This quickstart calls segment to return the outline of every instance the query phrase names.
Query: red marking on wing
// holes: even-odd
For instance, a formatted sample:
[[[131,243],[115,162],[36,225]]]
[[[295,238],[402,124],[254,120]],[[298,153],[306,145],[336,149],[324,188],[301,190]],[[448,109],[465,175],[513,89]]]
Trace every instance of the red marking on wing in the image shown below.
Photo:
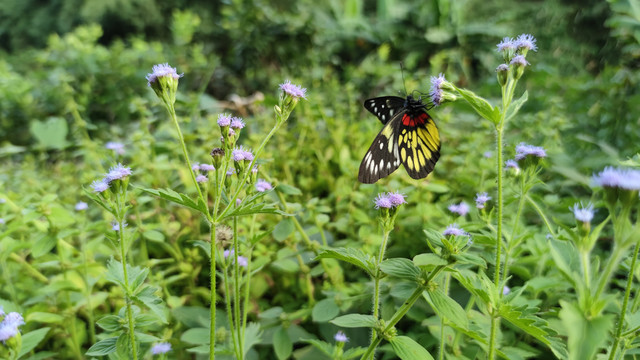
[[[414,127],[418,125],[422,125],[426,123],[429,118],[428,114],[424,113],[420,113],[417,117],[414,118],[407,114],[404,114],[402,120],[403,125],[411,127]]]

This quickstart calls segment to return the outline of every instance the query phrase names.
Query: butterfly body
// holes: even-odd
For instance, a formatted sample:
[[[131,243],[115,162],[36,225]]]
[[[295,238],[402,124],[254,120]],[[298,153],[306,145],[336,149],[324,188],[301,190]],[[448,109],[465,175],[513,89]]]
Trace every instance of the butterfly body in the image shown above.
[[[373,142],[366,154],[360,166],[358,180],[362,183],[370,184],[394,172],[402,162],[410,176],[415,179],[425,178],[433,169],[440,155],[440,141],[438,129],[426,110],[427,105],[422,103],[421,99],[409,95],[405,98],[391,96],[368,99],[364,103],[364,107],[378,118],[384,126]]]

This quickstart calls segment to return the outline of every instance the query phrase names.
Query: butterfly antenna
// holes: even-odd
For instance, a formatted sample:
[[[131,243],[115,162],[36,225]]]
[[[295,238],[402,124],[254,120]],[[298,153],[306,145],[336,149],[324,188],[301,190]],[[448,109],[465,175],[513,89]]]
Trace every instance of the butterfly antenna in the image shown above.
[[[405,96],[408,94],[407,92],[405,80],[404,75],[404,69],[403,62],[400,62],[401,72],[403,83],[404,90]]]

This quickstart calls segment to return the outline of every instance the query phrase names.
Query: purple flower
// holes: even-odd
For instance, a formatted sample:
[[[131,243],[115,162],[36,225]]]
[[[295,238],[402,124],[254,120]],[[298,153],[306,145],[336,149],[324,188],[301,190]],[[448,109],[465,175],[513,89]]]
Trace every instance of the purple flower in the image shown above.
[[[207,176],[200,174],[196,177],[196,181],[199,183],[206,183],[208,180]]]
[[[510,159],[505,162],[505,168],[507,169],[511,168],[517,170],[519,170],[519,167],[517,162],[513,159]]]
[[[429,95],[434,105],[437,106],[441,104],[443,100],[443,93],[442,86],[446,80],[444,74],[440,73],[437,77],[432,76],[430,80],[431,82],[431,86],[430,90]]]
[[[0,324],[0,340],[4,343],[9,339],[17,335],[19,331],[18,327],[25,324],[23,317],[19,313],[15,312],[11,312],[5,316],[3,320]]]
[[[623,169],[610,167],[605,167],[605,169],[592,177],[592,182],[594,186],[599,187],[619,188],[629,190],[640,190],[640,170]]]
[[[233,128],[229,128],[229,132],[228,133],[230,137],[234,137],[236,134]]]
[[[112,227],[112,231],[113,230],[117,232],[119,231],[119,223],[115,221],[111,223]],[[122,227],[123,229],[127,227],[128,225],[128,224],[125,220],[122,224]]]
[[[501,42],[497,44],[497,51],[502,52],[506,50],[515,50],[516,46],[516,45],[513,39],[509,37],[504,37],[502,41]]]
[[[518,37],[515,41],[515,46],[519,49],[523,49],[537,51],[536,40],[532,35],[528,34],[522,34],[518,36]]]
[[[215,167],[213,165],[207,164],[200,164],[200,169],[201,171],[205,171],[209,172],[211,171],[215,171]]]
[[[232,249],[226,249],[228,250],[224,250],[223,253],[224,258],[228,258],[229,256],[234,254],[234,250]]]
[[[242,118],[237,117],[233,117],[230,124],[231,128],[236,129],[241,129],[245,127],[245,124]]]
[[[132,174],[131,168],[127,167],[126,167],[120,163],[118,163],[118,164],[110,168],[108,173],[105,175],[105,179],[109,182],[116,180],[120,180]]]
[[[75,206],[75,210],[78,211],[82,211],[88,209],[88,204],[86,202],[80,201]]]
[[[4,225],[6,222],[6,221],[4,218],[0,218],[0,225]]]
[[[403,204],[407,203],[404,195],[397,192],[392,192],[394,193],[388,193],[388,196],[393,206],[396,207]]]
[[[146,78],[148,81],[148,86],[151,86],[152,83],[154,83],[161,77],[169,76],[177,80],[184,75],[182,74],[177,74],[177,70],[168,65],[168,63],[163,64],[158,64],[153,66],[152,69],[153,72],[147,75]]]
[[[258,165],[255,165],[251,170],[251,171],[253,174],[257,174],[259,170]]]
[[[477,193],[476,197],[475,202],[476,200],[476,207],[479,209],[484,209],[485,205],[486,202],[491,199],[487,192]]]
[[[235,169],[231,168],[227,170],[226,175],[227,176],[231,176],[235,174]]]
[[[483,156],[486,158],[490,158],[492,157],[492,153],[491,151],[487,151],[483,153]]]
[[[242,201],[243,200],[239,198],[237,199],[236,200],[236,207],[239,207],[241,205]]]
[[[195,172],[200,170],[201,168],[199,163],[194,163],[192,166],[192,170]]]
[[[279,88],[285,93],[294,98],[302,98],[306,99],[306,88],[301,88],[300,86],[292,84],[289,80],[288,80],[281,84],[280,84]]]
[[[230,126],[232,119],[232,118],[230,115],[226,114],[221,114],[218,116],[217,123],[220,127]]]
[[[103,179],[101,180],[96,180],[92,182],[91,187],[95,193],[100,193],[108,189],[109,187],[109,183],[105,180],[107,179]]]
[[[593,219],[594,213],[593,206],[590,202],[587,206],[583,206],[581,203],[577,203],[573,206],[572,210],[576,219],[577,220],[584,223],[588,223]]]
[[[265,180],[261,179],[258,179],[255,185],[255,187],[256,191],[260,192],[264,192],[273,188],[271,184]]]
[[[245,160],[245,155],[246,151],[241,145],[240,147],[236,147],[232,152],[232,157],[235,162],[236,160],[236,162]]]
[[[341,331],[339,331],[335,334],[334,339],[334,340],[338,342],[345,343],[349,341],[348,337]]]
[[[525,66],[530,64],[528,63],[523,55],[517,55],[511,60],[510,64],[514,65],[518,65]]]
[[[463,229],[459,228],[459,226],[455,223],[448,225],[444,232],[443,233],[444,236],[462,236],[467,234]]]
[[[113,151],[121,155],[125,153],[124,148],[124,144],[123,144],[119,142],[108,142],[105,144],[105,148]]]
[[[244,150],[243,152],[244,160],[251,161],[255,160],[254,159],[254,154],[250,151],[252,150]]]
[[[505,285],[503,288],[503,295],[505,295],[505,296],[509,294],[511,291],[511,289],[507,286]]]
[[[171,344],[167,342],[163,342],[156,344],[152,347],[151,351],[153,355],[162,354],[169,352],[171,349]]]
[[[459,214],[460,216],[464,216],[468,213],[470,209],[468,204],[463,201],[458,204],[453,204],[448,207],[448,208],[451,212]]]
[[[507,72],[509,70],[509,66],[506,64],[501,64],[496,68],[496,72]]]
[[[516,150],[515,161],[519,161],[529,156],[537,157],[542,158],[546,157],[546,151],[541,147],[526,144],[523,142],[516,146]]]
[[[378,195],[374,201],[376,210],[377,209],[384,208],[388,209],[394,207],[388,194],[386,193],[380,193]]]
[[[246,257],[242,256],[238,256],[238,265],[242,267],[248,267],[248,259]]]

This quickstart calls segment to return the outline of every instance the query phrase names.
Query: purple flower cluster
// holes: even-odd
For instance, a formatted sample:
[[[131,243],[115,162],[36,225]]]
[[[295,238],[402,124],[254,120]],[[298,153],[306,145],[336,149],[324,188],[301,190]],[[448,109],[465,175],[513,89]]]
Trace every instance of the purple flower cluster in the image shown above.
[[[119,231],[119,223],[115,221],[111,223],[112,229],[113,230],[117,232]],[[128,224],[125,220],[122,225],[123,229],[127,227],[128,225]]]
[[[491,200],[491,198],[488,194],[487,192],[477,193],[475,200],[476,202],[476,207],[479,209],[484,209],[485,205],[487,201]]]
[[[238,265],[246,268],[248,265],[248,260],[246,257],[242,256],[238,256]],[[230,250],[224,250],[223,255],[226,258],[233,257],[234,253],[234,250],[232,249]]]
[[[280,90],[284,92],[286,94],[292,97],[297,99],[302,98],[306,99],[306,88],[301,88],[300,86],[292,84],[289,80],[287,80],[279,86]]]
[[[86,202],[80,201],[75,206],[75,210],[78,211],[82,211],[88,209],[88,204]]]
[[[431,82],[431,86],[429,94],[433,104],[436,106],[440,105],[443,101],[443,91],[442,86],[446,81],[444,74],[440,73],[437,77],[432,76],[430,80]]]
[[[145,77],[148,81],[148,86],[150,86],[158,80],[158,78],[167,76],[171,77],[176,80],[183,76],[183,74],[177,74],[177,69],[168,65],[168,63],[158,64],[152,67],[152,72]]]
[[[4,343],[9,339],[17,335],[19,331],[18,327],[25,324],[23,317],[19,313],[15,312],[9,312],[4,318],[0,324],[0,340]],[[3,310],[0,306],[0,316],[5,315]]]
[[[254,157],[253,153],[249,150],[246,149],[242,146],[238,147],[236,147],[232,152],[232,157],[234,161],[241,161],[246,160],[251,161],[255,158]]]
[[[464,216],[469,212],[470,208],[468,204],[463,201],[458,204],[452,204],[448,206],[448,210],[461,216]]]
[[[260,192],[264,192],[273,189],[272,185],[270,183],[263,179],[258,179],[255,185],[255,187],[256,191]]]
[[[232,121],[232,119],[231,115],[227,114],[221,114],[218,116],[217,123],[220,127],[230,126]]]
[[[348,337],[341,331],[339,331],[335,334],[334,339],[334,340],[338,342],[345,343],[349,341]]]
[[[592,184],[597,187],[617,188],[627,190],[640,190],[640,170],[615,168],[611,167],[605,167],[605,169],[599,173],[593,175],[592,180]]]
[[[171,349],[171,344],[167,342],[163,342],[156,344],[152,347],[151,351],[153,355],[163,354],[169,352]]]
[[[511,159],[510,159],[505,162],[505,167],[506,169],[510,169],[519,170],[519,168],[518,164],[515,160]]]
[[[455,223],[452,224],[448,225],[446,229],[443,231],[443,235],[446,236],[461,236],[466,235],[468,234]]]
[[[376,209],[384,208],[388,209],[397,207],[403,204],[407,203],[404,195],[397,192],[390,192],[388,193],[382,193],[378,194],[378,195],[374,201]]]
[[[532,35],[528,34],[520,34],[517,39],[513,39],[509,37],[504,37],[502,41],[497,44],[497,51],[501,52],[505,51],[514,50],[521,50],[523,49],[537,51],[536,40]]]
[[[530,145],[522,142],[516,146],[516,150],[515,161],[519,161],[528,157],[535,157],[542,158],[546,157],[546,152],[544,148],[537,146]]]
[[[119,163],[118,164],[110,168],[107,174],[105,174],[104,178],[100,180],[96,180],[92,182],[91,187],[95,193],[99,193],[103,192],[109,188],[111,182],[124,179],[132,174],[131,168],[125,166]]]
[[[577,203],[571,208],[573,212],[576,219],[577,220],[584,223],[589,223],[593,218],[594,214],[593,205],[590,203],[585,206],[580,203]]]
[[[208,177],[202,174],[198,174],[196,177],[196,181],[199,183],[206,183],[208,181]]]
[[[231,124],[230,125],[232,129],[237,129],[237,130],[241,129],[245,127],[245,123],[244,122],[241,118],[235,117],[234,116],[231,120]]]
[[[124,146],[125,145],[119,142],[108,142],[105,144],[105,148],[113,151],[121,155],[125,153]]]

